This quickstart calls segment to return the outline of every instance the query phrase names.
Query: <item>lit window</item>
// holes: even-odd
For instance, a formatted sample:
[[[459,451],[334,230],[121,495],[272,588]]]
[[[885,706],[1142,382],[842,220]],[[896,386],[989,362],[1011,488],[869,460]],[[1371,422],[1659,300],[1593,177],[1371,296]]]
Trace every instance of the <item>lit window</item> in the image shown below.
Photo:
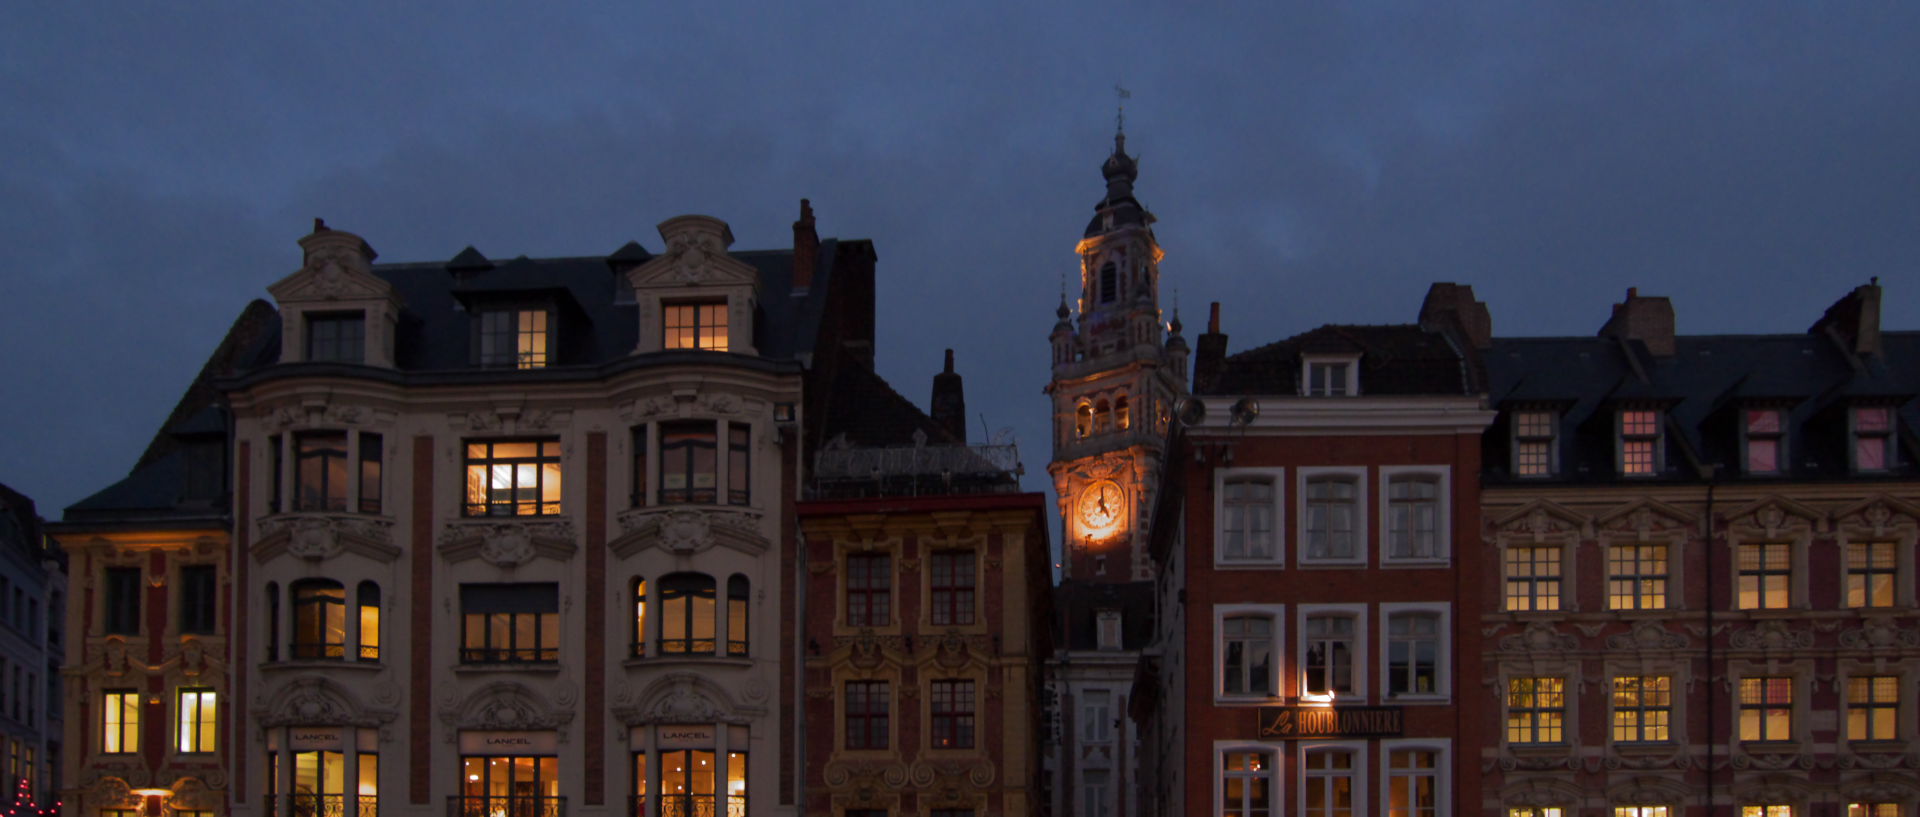
[[[358,661],[378,661],[380,657],[380,639],[381,603],[379,586],[371,581],[362,581],[357,588],[358,626]]]
[[[183,753],[207,753],[215,751],[216,737],[217,696],[213,690],[198,688],[189,689],[183,688],[178,691],[178,719],[177,750]]]
[[[307,361],[364,363],[364,313],[323,313],[307,312],[305,316]]]
[[[1747,473],[1759,475],[1780,473],[1783,469],[1785,449],[1783,411],[1776,409],[1750,409],[1743,412],[1746,467]]]
[[[1789,582],[1791,574],[1791,545],[1784,543],[1743,543],[1739,545],[1738,609],[1783,609],[1789,606]]]
[[[1315,477],[1306,482],[1306,559],[1351,559],[1356,557],[1357,480],[1347,477]]]
[[[1318,362],[1308,361],[1306,365],[1307,382],[1305,392],[1306,396],[1346,396],[1355,392],[1351,381],[1352,365],[1349,361],[1331,362]]]
[[[1077,437],[1084,438],[1092,434],[1094,418],[1094,407],[1089,403],[1083,402],[1078,405],[1075,416],[1075,429]]]
[[[347,435],[344,431],[299,432],[295,437],[295,510],[346,512],[348,494]]]
[[[1668,806],[1660,805],[1633,805],[1629,806],[1617,806],[1613,809],[1614,817],[1670,817],[1670,811]]]
[[[1793,683],[1790,677],[1746,677],[1739,680],[1739,719],[1740,741],[1786,741],[1791,739]]]
[[[1315,615],[1306,617],[1303,633],[1304,661],[1303,691],[1310,694],[1350,694],[1354,692],[1355,621],[1351,616]]]
[[[931,620],[934,625],[972,625],[975,619],[975,559],[972,551],[940,551],[933,553],[931,583],[932,599]]]
[[[555,515],[561,513],[561,488],[560,445],[557,440],[529,441],[470,442],[466,444],[466,491],[464,511],[467,516]]]
[[[1532,547],[1509,547],[1504,552],[1504,569],[1506,609],[1510,611],[1555,611],[1560,609],[1562,559],[1560,546],[1536,546]]]
[[[1634,609],[1662,609],[1666,607],[1667,583],[1667,547],[1660,545],[1613,545],[1608,547],[1609,579],[1609,609],[1619,610]]]
[[[1438,477],[1423,476],[1395,476],[1388,481],[1388,557],[1398,559],[1431,559],[1442,555],[1439,546],[1441,539]]]
[[[724,814],[729,815],[746,815],[751,813],[747,807],[746,783],[747,779],[748,757],[745,751],[735,751],[727,753],[727,786],[726,791],[727,803]]]
[[[1392,613],[1388,619],[1388,692],[1389,696],[1430,695],[1439,692],[1440,618],[1437,614],[1424,612]]]
[[[563,801],[559,795],[558,758],[554,756],[461,756],[461,794],[456,809],[450,809],[450,813],[468,817],[540,817],[560,814]],[[691,750],[663,753],[662,761],[664,788],[670,792],[702,792],[710,804],[714,777],[712,751]],[[298,817],[335,813],[326,808],[330,803],[323,801],[315,804],[296,804],[292,813]],[[343,773],[335,771],[321,778],[325,787],[339,787]],[[303,789],[298,755],[296,755],[295,789]],[[683,813],[694,814],[690,803],[682,799]],[[330,763],[338,763],[339,753],[328,753]],[[700,768],[708,770],[702,778],[695,770]]]
[[[1661,466],[1661,441],[1660,412],[1653,410],[1627,410],[1619,412],[1619,466],[1621,474],[1631,476],[1650,476],[1657,473]]]
[[[1269,617],[1260,615],[1227,616],[1222,622],[1223,652],[1222,672],[1223,678],[1223,695],[1239,695],[1266,696],[1272,693],[1273,622]]]
[[[637,658],[645,656],[648,636],[646,620],[647,610],[647,581],[642,577],[636,577],[632,584],[632,595],[634,616],[632,630],[630,655]]]
[[[140,693],[132,690],[111,690],[104,693],[103,712],[103,732],[102,751],[106,753],[133,753],[139,750],[140,705]]]
[[[846,558],[847,577],[846,594],[847,624],[854,627],[886,626],[890,621],[891,593],[891,559],[889,554],[877,553],[849,554]]]
[[[1089,689],[1081,694],[1081,714],[1083,743],[1106,743],[1111,740],[1112,730],[1112,694],[1110,690],[1100,689]]]
[[[461,662],[468,664],[504,663],[557,663],[560,634],[558,585],[551,583],[471,583],[460,585],[462,620]]]
[[[1898,738],[1899,680],[1898,676],[1854,676],[1847,680],[1847,739],[1853,741],[1892,741]]]
[[[850,681],[845,684],[845,749],[854,750],[888,748],[890,695],[888,681]]]
[[[290,651],[292,659],[344,659],[346,646],[346,596],[343,586],[338,582],[326,579],[301,579],[289,585],[294,617],[294,630]]]
[[[480,366],[527,369],[544,367],[550,364],[550,317],[548,311],[537,309],[486,310],[480,313]]]
[[[1612,680],[1612,739],[1616,742],[1663,742],[1670,739],[1670,726],[1672,711],[1672,686],[1670,676],[1615,676]]]
[[[1901,817],[1901,807],[1898,803],[1886,802],[1850,802],[1847,807],[1846,817]]]
[[[1271,756],[1264,752],[1226,752],[1223,757],[1222,804],[1225,817],[1269,817],[1274,814],[1271,774],[1273,763]]]
[[[1522,808],[1511,808],[1507,810],[1507,817],[1564,817],[1566,811],[1560,807],[1524,807]]]
[[[1557,454],[1555,443],[1557,420],[1555,413],[1548,411],[1519,411],[1513,415],[1513,446],[1514,474],[1523,477],[1542,477],[1551,476],[1556,472]]]
[[[661,632],[660,652],[664,655],[714,655],[716,649],[717,603],[715,580],[703,573],[680,572],[664,576],[659,580]]]
[[[1892,607],[1895,601],[1895,579],[1897,571],[1897,560],[1895,544],[1891,542],[1852,542],[1847,545],[1847,604],[1849,608]]]
[[[1891,467],[1893,460],[1893,410],[1887,407],[1859,407],[1852,410],[1852,454],[1854,470],[1862,472],[1883,471]]]
[[[1305,759],[1305,788],[1306,812],[1309,817],[1352,817],[1355,812],[1355,765],[1353,752],[1337,749],[1316,749],[1307,751]]]
[[[1510,744],[1557,743],[1564,742],[1563,726],[1566,706],[1564,697],[1565,679],[1557,677],[1524,677],[1509,679],[1507,694],[1507,739]]]
[[[659,500],[661,504],[709,504],[717,502],[717,425],[710,421],[687,421],[660,424],[660,465]]]
[[[727,629],[728,633],[727,654],[734,657],[746,657],[749,651],[749,614],[750,584],[746,576],[738,573],[729,578],[728,586]]]
[[[1128,398],[1124,395],[1115,399],[1114,408],[1114,422],[1116,430],[1128,430],[1130,426],[1131,414]]]
[[[1742,817],[1792,817],[1793,811],[1791,805],[1779,804],[1770,804],[1766,805],[1747,805],[1742,807]]]
[[[663,346],[667,349],[691,349],[715,351],[729,350],[727,307],[724,301],[670,304],[664,305],[664,331]]]
[[[1223,486],[1222,507],[1222,532],[1221,557],[1223,561],[1270,560],[1274,557],[1274,531],[1275,486],[1270,478],[1236,478],[1226,480]]]
[[[974,718],[975,704],[974,680],[936,680],[931,683],[930,701],[931,707],[932,747],[938,749],[969,749],[974,747],[975,722]]]
[[[1439,797],[1440,763],[1436,750],[1390,750],[1388,759],[1389,789],[1387,814],[1391,817],[1436,817],[1440,812]]]

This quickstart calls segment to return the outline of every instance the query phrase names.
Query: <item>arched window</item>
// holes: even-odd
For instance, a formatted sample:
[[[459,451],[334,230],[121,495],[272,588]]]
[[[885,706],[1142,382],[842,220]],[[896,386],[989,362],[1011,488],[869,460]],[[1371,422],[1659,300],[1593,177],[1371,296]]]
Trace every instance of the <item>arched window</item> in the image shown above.
[[[303,579],[290,584],[294,617],[294,630],[291,648],[291,659],[344,659],[346,646],[345,591],[340,582],[326,579]]]
[[[380,657],[380,646],[381,602],[379,585],[372,581],[362,581],[357,588],[358,618],[358,659],[362,661],[378,661]]]
[[[1114,404],[1115,426],[1116,430],[1127,430],[1130,425],[1130,410],[1128,398],[1121,395]]]
[[[278,661],[280,634],[279,616],[280,608],[279,588],[276,582],[268,582],[265,589],[267,608],[267,620],[266,661]]]
[[[1109,261],[1100,268],[1099,291],[1099,299],[1101,303],[1111,303],[1117,298],[1117,267],[1113,262]]]
[[[745,575],[736,574],[729,578],[728,601],[728,641],[727,652],[728,656],[745,657],[748,653],[749,634],[748,621],[749,581]]]
[[[647,585],[644,577],[637,577],[632,581],[633,620],[631,650],[632,657],[645,657],[647,636],[646,625],[646,601]]]
[[[1112,429],[1112,414],[1111,407],[1105,399],[1096,402],[1094,409],[1094,434],[1104,434]]]
[[[716,651],[716,587],[712,577],[698,573],[673,573],[660,579],[661,651],[662,655],[693,654],[713,655]]]
[[[1084,438],[1091,434],[1094,414],[1094,410],[1091,404],[1082,402],[1078,407],[1076,414],[1076,423],[1075,427],[1077,437]]]

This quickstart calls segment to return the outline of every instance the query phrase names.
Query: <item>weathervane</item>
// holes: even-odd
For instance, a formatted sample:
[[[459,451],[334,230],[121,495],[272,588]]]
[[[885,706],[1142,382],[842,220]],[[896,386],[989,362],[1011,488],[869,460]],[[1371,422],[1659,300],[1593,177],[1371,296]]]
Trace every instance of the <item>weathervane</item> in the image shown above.
[[[1124,131],[1124,101],[1131,97],[1130,91],[1117,84],[1114,87],[1118,101],[1116,121],[1117,131],[1123,133]]]

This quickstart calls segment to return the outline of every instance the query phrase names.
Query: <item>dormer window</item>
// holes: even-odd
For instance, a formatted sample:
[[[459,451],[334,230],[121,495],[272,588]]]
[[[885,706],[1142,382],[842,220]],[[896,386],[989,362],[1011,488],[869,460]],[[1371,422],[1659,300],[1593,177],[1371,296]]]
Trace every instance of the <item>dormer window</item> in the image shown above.
[[[1515,475],[1522,477],[1550,477],[1556,472],[1557,460],[1556,436],[1558,423],[1555,412],[1544,410],[1524,410],[1513,413],[1513,467]]]
[[[725,351],[729,350],[728,337],[727,306],[724,300],[664,304],[663,345],[664,349],[692,349],[714,351]]]
[[[552,326],[551,314],[546,309],[528,308],[483,310],[479,315],[479,364],[484,367],[529,369],[546,367],[551,364]]]
[[[1661,412],[1656,409],[1635,408],[1623,410],[1618,413],[1618,470],[1624,476],[1653,476],[1660,471],[1662,464],[1662,441]]]
[[[364,312],[305,313],[307,361],[361,363],[365,361],[364,345],[365,325]]]
[[[1743,449],[1746,473],[1754,475],[1780,474],[1784,466],[1785,446],[1785,424],[1784,411],[1774,408],[1747,409],[1742,412]]]
[[[1893,409],[1885,406],[1853,407],[1850,420],[1851,450],[1853,470],[1857,472],[1869,472],[1886,471],[1892,466],[1894,460],[1892,447],[1894,423]]]
[[[1358,394],[1357,371],[1357,361],[1350,359],[1332,359],[1328,360],[1307,360],[1304,364],[1303,392],[1305,396],[1349,396]]]

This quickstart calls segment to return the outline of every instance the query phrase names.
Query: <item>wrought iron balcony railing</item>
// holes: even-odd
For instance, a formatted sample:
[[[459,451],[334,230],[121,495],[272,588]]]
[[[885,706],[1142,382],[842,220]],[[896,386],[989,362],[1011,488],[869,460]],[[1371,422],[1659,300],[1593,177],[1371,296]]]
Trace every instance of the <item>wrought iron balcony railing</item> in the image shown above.
[[[637,795],[629,797],[629,812],[627,817],[747,817],[747,798],[743,796],[720,797],[715,795],[683,794],[669,794],[653,796]]]
[[[531,796],[499,795],[495,796],[453,796],[448,798],[447,817],[565,817],[565,796]]]

